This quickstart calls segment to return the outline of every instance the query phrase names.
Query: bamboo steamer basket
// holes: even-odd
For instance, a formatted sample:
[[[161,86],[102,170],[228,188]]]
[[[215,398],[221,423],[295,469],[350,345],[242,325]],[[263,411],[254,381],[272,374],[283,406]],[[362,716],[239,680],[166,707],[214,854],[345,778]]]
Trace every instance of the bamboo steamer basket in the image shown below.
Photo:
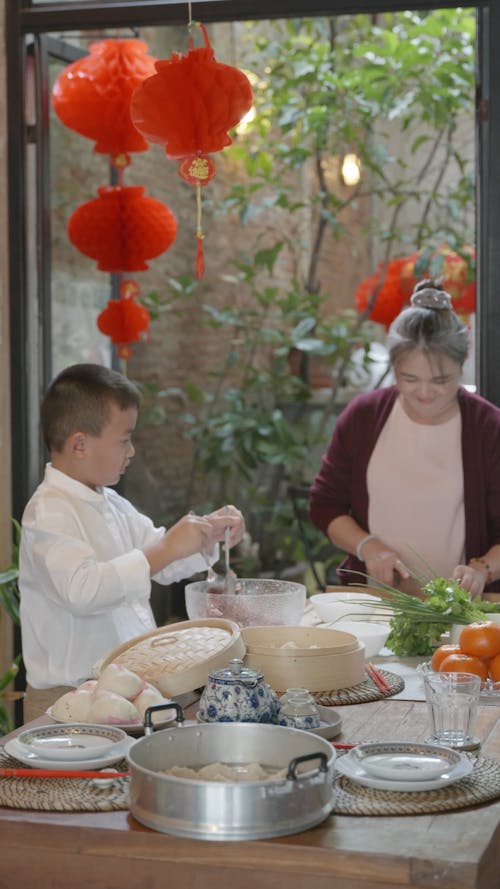
[[[345,688],[359,684],[364,678],[364,646],[353,634],[334,629],[311,627],[250,627],[241,629],[246,651],[245,664],[261,670],[267,683],[275,690],[281,692],[293,687],[304,687],[313,692]]]
[[[239,626],[235,623],[225,619],[208,618],[197,620],[190,620],[167,625],[133,638],[112,651],[102,663],[101,671],[111,663],[123,665],[156,687],[166,698],[188,692],[205,685],[210,671],[225,667],[230,659],[244,657],[245,647]]]

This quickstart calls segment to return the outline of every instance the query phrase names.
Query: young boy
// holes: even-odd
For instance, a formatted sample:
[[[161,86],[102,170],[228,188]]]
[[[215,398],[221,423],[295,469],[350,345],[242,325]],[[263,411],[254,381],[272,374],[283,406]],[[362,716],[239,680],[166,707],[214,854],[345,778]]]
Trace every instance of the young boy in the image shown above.
[[[53,381],[42,402],[41,421],[44,439],[51,457],[44,479],[30,500],[23,514],[19,572],[22,648],[27,675],[24,721],[42,714],[61,694],[91,677],[92,665],[118,645],[156,627],[150,605],[151,577],[165,585],[207,569],[218,556],[218,542],[224,539],[225,528],[230,525],[230,546],[242,539],[245,521],[235,506],[203,516],[187,514],[169,529],[159,528],[107,485],[115,485],[135,454],[131,436],[136,424],[140,399],[138,389],[123,375],[97,364],[78,364],[64,370]]]

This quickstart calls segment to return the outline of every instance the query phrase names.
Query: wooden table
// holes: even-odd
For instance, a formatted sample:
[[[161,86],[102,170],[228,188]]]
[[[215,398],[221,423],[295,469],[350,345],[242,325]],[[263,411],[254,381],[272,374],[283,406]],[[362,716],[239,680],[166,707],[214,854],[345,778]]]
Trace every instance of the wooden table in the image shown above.
[[[0,808],[0,889],[147,889],[355,889],[435,889],[497,889],[500,885],[500,801],[456,812],[434,815],[386,817],[331,816],[316,828],[297,835],[277,839],[248,842],[210,842],[176,838],[141,826],[128,812],[94,813],[43,813]],[[343,720],[343,732],[336,740],[386,740],[423,741],[427,734],[427,713],[422,701],[388,700],[338,708]],[[500,707],[481,706],[477,728],[485,756],[500,759]]]

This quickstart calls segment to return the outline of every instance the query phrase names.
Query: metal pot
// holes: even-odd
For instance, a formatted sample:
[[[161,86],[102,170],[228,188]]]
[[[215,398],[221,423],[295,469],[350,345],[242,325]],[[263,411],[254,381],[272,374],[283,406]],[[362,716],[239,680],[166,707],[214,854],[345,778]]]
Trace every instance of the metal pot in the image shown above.
[[[130,809],[133,816],[144,825],[159,831],[179,836],[209,840],[252,840],[298,833],[317,825],[329,815],[333,806],[333,779],[335,751],[326,740],[304,731],[278,726],[255,723],[217,723],[183,726],[182,711],[177,707],[178,723],[176,727],[149,734],[134,743],[127,754],[131,776]],[[176,777],[160,773],[174,766],[197,768],[216,762],[235,764],[257,762],[264,766],[288,770],[286,778],[279,780],[254,781],[245,783],[222,783]],[[145,730],[150,731],[151,711],[159,708],[150,708],[146,713]]]

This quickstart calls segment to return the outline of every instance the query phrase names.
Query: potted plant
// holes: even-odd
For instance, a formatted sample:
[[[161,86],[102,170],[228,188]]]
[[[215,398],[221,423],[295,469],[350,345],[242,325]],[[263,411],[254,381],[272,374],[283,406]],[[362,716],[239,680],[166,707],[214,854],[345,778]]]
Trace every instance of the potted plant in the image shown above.
[[[16,539],[13,547],[12,562],[8,568],[0,572],[0,619],[2,611],[9,617],[13,624],[18,626],[20,622],[19,616],[18,559],[20,537],[21,529],[19,524],[13,519],[16,535]],[[11,665],[0,678],[0,735],[5,734],[13,729],[13,725],[9,710],[9,703],[22,698],[22,693],[13,691],[9,688],[18,672],[22,654],[18,654]]]

